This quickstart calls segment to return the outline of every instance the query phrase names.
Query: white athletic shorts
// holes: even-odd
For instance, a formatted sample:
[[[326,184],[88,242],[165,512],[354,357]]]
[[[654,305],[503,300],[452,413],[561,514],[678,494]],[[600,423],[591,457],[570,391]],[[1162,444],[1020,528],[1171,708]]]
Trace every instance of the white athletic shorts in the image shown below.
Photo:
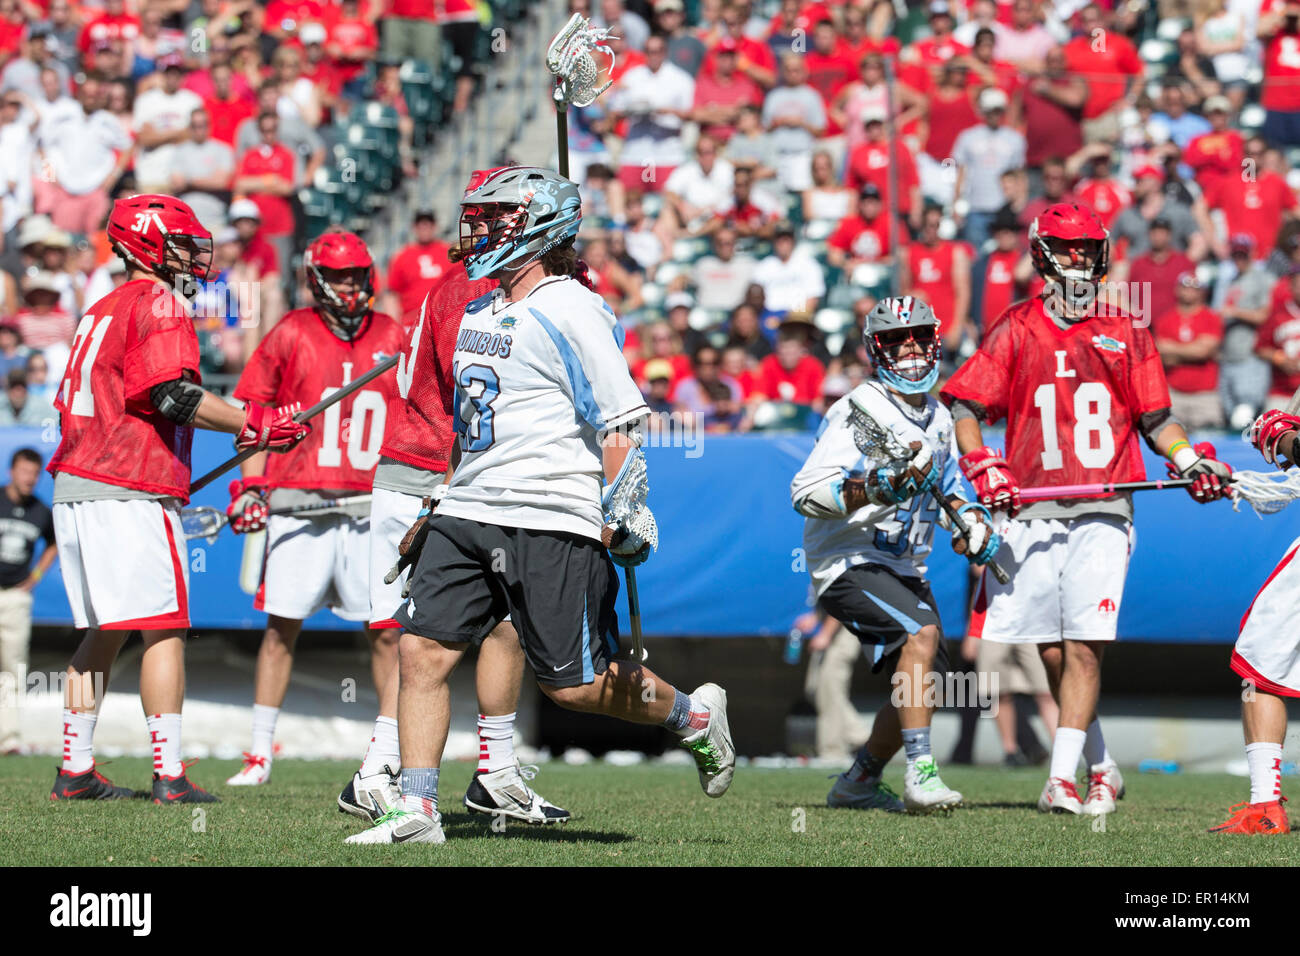
[[[385,584],[384,577],[398,560],[398,549],[402,538],[418,517],[422,504],[421,496],[376,488],[372,491],[370,519],[369,570],[369,618],[372,627],[394,628],[399,626],[392,616],[403,602],[401,594],[409,569],[391,584]]]
[[[267,528],[267,550],[261,582],[255,601],[255,608],[285,619],[304,620],[326,607],[347,621],[369,621],[369,518],[330,514],[310,518],[290,515],[271,515]]]
[[[970,624],[970,634],[990,640],[1011,643],[1055,643],[1063,640],[1112,641],[1117,638],[1117,623],[1133,540],[1131,524],[1120,517],[1098,515],[1063,521],[1054,519],[1000,520],[997,530],[1004,538],[996,558],[1012,579],[1004,586],[989,573],[983,573]]]
[[[54,503],[52,513],[62,575],[76,627],[113,630],[189,628],[187,553],[178,500],[128,499]]]
[[[1300,560],[1296,560],[1300,544],[1299,538],[1293,542],[1261,588],[1243,618],[1231,659],[1231,669],[1260,688],[1280,696],[1300,697],[1300,595]]]

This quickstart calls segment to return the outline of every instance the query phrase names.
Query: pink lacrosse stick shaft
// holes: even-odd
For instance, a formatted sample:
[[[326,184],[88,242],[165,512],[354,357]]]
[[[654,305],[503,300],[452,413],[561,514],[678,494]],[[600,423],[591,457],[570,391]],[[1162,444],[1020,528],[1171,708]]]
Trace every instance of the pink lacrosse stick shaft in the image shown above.
[[[1100,496],[1125,492],[1185,488],[1193,482],[1189,479],[1172,479],[1119,483],[1109,483],[1049,486],[1022,489],[1019,496],[1023,502],[1053,499],[1063,499]]]

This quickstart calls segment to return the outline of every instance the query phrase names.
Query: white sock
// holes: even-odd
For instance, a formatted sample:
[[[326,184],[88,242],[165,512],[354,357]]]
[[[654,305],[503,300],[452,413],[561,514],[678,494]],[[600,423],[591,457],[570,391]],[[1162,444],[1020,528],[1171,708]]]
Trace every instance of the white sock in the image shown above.
[[[1069,781],[1076,781],[1078,766],[1087,735],[1084,730],[1058,726],[1054,740],[1051,757],[1049,775]]]
[[[381,772],[385,765],[394,772],[400,771],[401,765],[397,719],[378,715],[375,722],[370,743],[363,760],[360,770],[361,776],[368,776]]]
[[[253,708],[252,739],[251,753],[255,756],[261,756],[270,760],[273,755],[273,744],[275,728],[280,708],[254,704]]]
[[[75,712],[64,708],[63,713],[63,752],[62,769],[70,773],[82,773],[89,770],[94,766],[93,750],[93,736],[98,714],[91,712]]]
[[[150,736],[153,759],[153,771],[161,776],[174,777],[182,774],[181,755],[181,734],[182,718],[180,714],[156,714],[145,716]]]
[[[1113,766],[1115,763],[1106,746],[1099,719],[1095,718],[1087,729],[1083,752],[1084,759],[1090,769],[1095,766]]]
[[[507,715],[494,716],[478,715],[478,734],[480,746],[480,752],[478,768],[479,772],[491,772],[511,766],[516,761],[513,746],[513,726],[516,716],[515,712]]]
[[[1282,744],[1270,742],[1258,742],[1245,745],[1246,754],[1249,768],[1251,784],[1250,802],[1254,804],[1278,801],[1281,795],[1280,783],[1281,769]]]

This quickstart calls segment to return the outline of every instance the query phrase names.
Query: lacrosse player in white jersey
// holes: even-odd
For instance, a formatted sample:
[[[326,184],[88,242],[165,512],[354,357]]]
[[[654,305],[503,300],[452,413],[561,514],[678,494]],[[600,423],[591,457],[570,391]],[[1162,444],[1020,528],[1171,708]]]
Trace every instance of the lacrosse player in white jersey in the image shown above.
[[[638,427],[649,412],[621,354],[622,331],[609,307],[590,289],[572,246],[582,218],[577,185],[544,168],[508,167],[495,171],[462,199],[461,248],[470,279],[497,278],[500,288],[470,303],[461,322],[454,358],[457,442],[446,494],[419,530],[424,539],[411,579],[410,598],[394,615],[402,627],[398,716],[403,804],[347,843],[444,842],[437,802],[438,770],[449,727],[447,678],[468,649],[509,613],[540,688],[561,707],[671,728],[696,760],[701,786],[710,797],[720,797],[731,784],[735,761],[723,688],[708,682],[687,696],[637,662],[612,660],[618,648],[615,603],[619,583],[614,563],[639,564],[647,558],[658,533],[644,500],[645,472]]]
[[[948,661],[937,605],[925,576],[935,523],[951,527],[932,491],[936,486],[964,518],[971,538],[954,531],[953,548],[977,565],[988,561],[1000,545],[987,508],[961,500],[961,477],[951,450],[953,422],[949,411],[928,393],[938,377],[939,323],[928,303],[910,296],[882,299],[868,316],[863,336],[875,369],[875,380],[864,383],[829,408],[813,451],[791,485],[792,504],[806,519],[803,544],[819,603],[859,638],[876,671],[892,674],[891,704],[877,714],[870,737],[860,750],[851,769],[837,777],[827,799],[828,806],[922,813],[951,810],[961,804],[963,795],[943,784],[931,752],[930,727],[936,690],[943,687]],[[901,747],[907,752],[902,800],[882,781],[883,768]],[[910,456],[892,457],[877,437],[885,428]]]

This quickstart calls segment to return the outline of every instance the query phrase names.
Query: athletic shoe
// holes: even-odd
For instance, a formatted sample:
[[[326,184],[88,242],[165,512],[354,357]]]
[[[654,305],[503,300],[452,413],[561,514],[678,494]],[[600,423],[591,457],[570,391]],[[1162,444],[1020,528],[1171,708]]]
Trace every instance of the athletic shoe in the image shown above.
[[[154,804],[182,803],[215,803],[220,802],[218,797],[193,784],[186,775],[189,764],[183,764],[181,773],[171,777],[161,775],[157,773],[153,774],[152,795]]]
[[[905,808],[908,813],[920,814],[951,810],[961,805],[963,799],[961,794],[945,785],[939,776],[936,764],[931,757],[923,757],[914,762],[905,770],[903,800]]]
[[[1082,814],[1083,806],[1078,795],[1075,782],[1064,778],[1050,777],[1046,783],[1037,805],[1040,812]]]
[[[1282,805],[1287,798],[1283,797],[1276,801],[1252,804],[1244,802],[1231,806],[1229,819],[1220,825],[1209,828],[1208,833],[1228,833],[1252,835],[1285,835],[1290,831],[1287,815]]]
[[[1114,764],[1108,765],[1094,765],[1090,768],[1087,794],[1083,804],[1082,812],[1087,815],[1097,816],[1111,813],[1116,810],[1116,801],[1123,798],[1125,791],[1122,776]]]
[[[511,766],[492,772],[476,771],[462,802],[471,813],[498,814],[535,825],[569,822],[571,814],[567,810],[554,806],[530,788],[527,782],[535,777],[538,768],[534,766],[521,766],[517,759]]]
[[[446,838],[441,827],[441,816],[434,810],[432,817],[408,811],[399,807],[385,814],[369,829],[345,839],[346,844],[445,843]]]
[[[400,805],[401,795],[398,773],[393,770],[385,764],[378,773],[363,776],[358,770],[337,798],[338,811],[350,814],[373,824],[394,808]]]
[[[93,766],[89,770],[76,774],[60,769],[56,772],[56,778],[49,799],[53,801],[62,800],[105,800],[128,799],[136,797],[136,792],[129,788],[115,786]]]
[[[708,725],[681,740],[681,745],[692,753],[698,769],[700,784],[709,797],[721,797],[731,785],[736,759],[727,716],[727,698],[724,689],[713,683],[707,683],[695,688],[690,697],[706,706],[710,714]]]
[[[826,798],[827,806],[833,808],[847,808],[867,810],[878,809],[894,813],[904,813],[904,803],[892,789],[879,778],[873,782],[852,780],[846,772],[835,777],[835,781]]]
[[[244,752],[242,768],[225,782],[230,786],[248,786],[265,784],[269,782],[271,774],[271,758]]]
[[[1012,753],[1004,754],[1004,766],[1008,768],[1021,768],[1031,766],[1032,762],[1026,754],[1019,750]]]

